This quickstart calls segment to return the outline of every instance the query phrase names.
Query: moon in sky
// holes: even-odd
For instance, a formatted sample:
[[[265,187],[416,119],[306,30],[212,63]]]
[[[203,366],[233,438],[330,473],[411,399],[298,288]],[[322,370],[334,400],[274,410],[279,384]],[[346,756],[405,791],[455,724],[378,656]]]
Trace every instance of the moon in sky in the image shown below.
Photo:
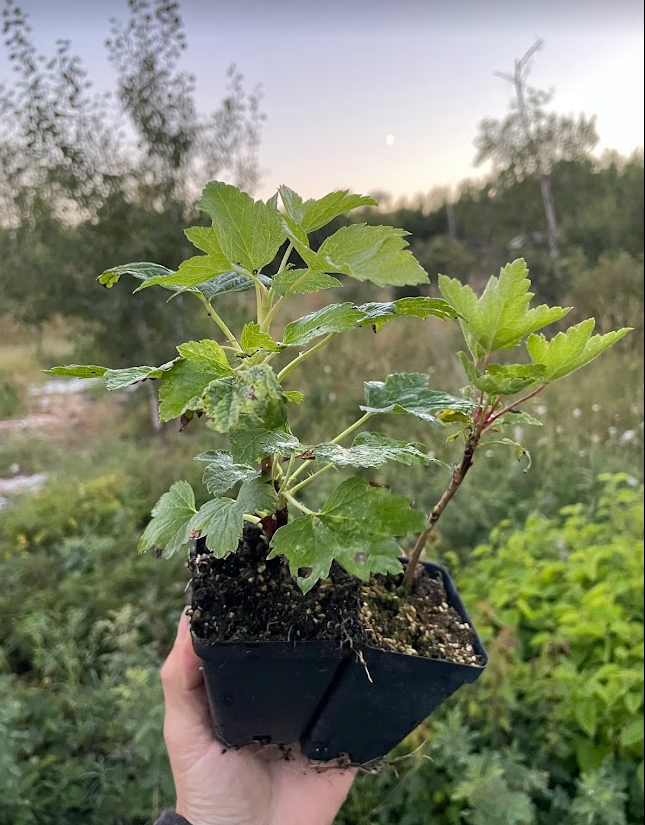
[[[388,134],[385,139],[385,143],[388,147],[393,146],[395,142],[395,138],[393,134]]]

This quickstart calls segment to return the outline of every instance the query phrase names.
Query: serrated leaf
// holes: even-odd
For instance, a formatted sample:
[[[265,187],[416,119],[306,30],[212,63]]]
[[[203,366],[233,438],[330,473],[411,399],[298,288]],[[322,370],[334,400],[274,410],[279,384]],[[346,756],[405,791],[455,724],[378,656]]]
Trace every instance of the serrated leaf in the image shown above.
[[[541,364],[526,365],[522,364],[507,365],[489,364],[483,373],[474,365],[466,353],[460,352],[459,357],[468,378],[475,387],[490,395],[510,395],[518,393],[541,380],[546,373],[546,367]]]
[[[512,410],[494,424],[497,429],[501,425],[524,426],[543,426],[543,423],[538,419],[524,411],[518,410]]]
[[[200,364],[204,367],[208,368],[222,377],[226,375],[232,375],[233,371],[228,362],[225,350],[215,341],[211,339],[203,339],[199,341],[190,341],[177,346],[177,352],[185,359]]]
[[[291,454],[301,451],[302,446],[296,437],[284,430],[269,430],[263,427],[238,426],[230,430],[229,437],[233,457],[236,462],[252,464],[270,455],[279,454]]]
[[[527,348],[532,361],[545,366],[546,370],[542,382],[551,383],[576,371],[593,360],[624,337],[631,329],[625,328],[602,335],[592,335],[596,321],[592,318],[578,324],[548,340],[541,334],[532,334],[527,341]]]
[[[155,263],[147,262],[134,262],[110,268],[106,270],[99,276],[97,280],[108,289],[112,288],[120,279],[124,275],[130,275],[139,280],[145,280],[152,277],[163,278],[174,274],[174,271],[164,266]]]
[[[210,493],[215,496],[221,495],[229,490],[237,483],[241,481],[248,481],[259,476],[258,470],[247,464],[236,463],[230,453],[223,451],[210,451],[209,456],[209,465],[204,469],[203,482]]]
[[[303,403],[305,397],[304,394],[298,391],[288,391],[283,393],[284,397],[288,402],[293,403],[299,405]]]
[[[198,534],[206,537],[206,545],[216,558],[222,558],[228,554],[236,551],[243,532],[244,514],[250,515],[260,512],[273,512],[276,502],[276,494],[270,481],[259,477],[243,482],[236,500],[225,498],[217,498],[205,503],[190,521],[188,527],[191,534]]]
[[[402,317],[407,316],[416,317],[420,319],[425,319],[429,317],[436,317],[445,320],[452,320],[457,319],[458,315],[454,308],[444,299],[425,297],[409,297],[396,300],[394,303],[396,307],[396,315]]]
[[[240,344],[245,353],[250,355],[260,350],[265,350],[271,352],[277,352],[282,349],[281,345],[275,342],[268,333],[261,331],[260,326],[254,322],[248,322],[243,328],[240,339]]]
[[[287,423],[286,405],[281,387],[272,368],[268,365],[253,365],[249,369],[236,372],[234,376],[214,381],[207,387],[203,397],[203,408],[209,419],[209,426],[220,432],[227,432],[244,418],[245,425],[273,430],[284,428]]]
[[[216,297],[227,294],[247,291],[254,288],[254,282],[247,276],[232,272],[226,272],[211,279],[199,285],[198,291],[202,293],[210,303]],[[261,277],[265,285],[270,285],[270,279]]]
[[[369,226],[365,224],[355,224],[342,228],[324,241],[316,253],[303,240],[302,235],[290,228],[289,236],[298,252],[311,269],[317,271],[341,273],[360,281],[369,281],[379,286],[398,285],[416,285],[428,282],[428,276],[408,249],[404,238],[408,233],[403,230],[385,226]]]
[[[277,209],[273,205],[254,200],[246,193],[233,186],[218,181],[214,181],[206,185],[201,196],[200,207],[212,218],[215,235],[227,260],[252,272],[258,271],[273,260],[286,237]]]
[[[528,335],[562,318],[569,312],[568,308],[541,306],[529,308],[533,294],[529,292],[531,283],[528,277],[528,269],[523,259],[517,259],[501,269],[499,277],[492,276],[479,300],[471,287],[444,275],[439,275],[439,288],[443,296],[460,315],[460,324],[470,351],[477,360],[486,354],[494,351],[514,348]]]
[[[384,413],[408,413],[440,427],[444,426],[438,414],[445,410],[467,413],[473,406],[471,402],[440,392],[429,390],[429,375],[419,373],[396,373],[387,376],[386,382],[372,381],[364,383],[366,404],[359,408],[365,412]]]
[[[338,279],[323,272],[313,272],[307,269],[288,269],[276,275],[272,280],[271,284],[277,293],[282,296],[289,294],[303,294],[326,289],[338,287],[343,285]]]
[[[340,484],[332,493],[319,513],[300,517],[277,530],[272,539],[270,558],[280,555],[286,556],[292,574],[297,575],[302,568],[311,568],[310,575],[297,581],[304,593],[310,590],[320,579],[328,576],[333,561],[352,568],[353,573],[365,579],[376,569],[385,566],[391,571],[400,551],[392,538],[423,530],[427,523],[426,515],[411,508],[408,500],[381,488],[371,487],[364,478],[350,478]]]
[[[394,461],[408,466],[415,465],[429,466],[433,464],[442,464],[438,460],[431,458],[414,444],[390,438],[380,434],[368,432],[358,434],[351,447],[345,448],[333,443],[321,444],[310,449],[317,461],[325,463],[332,463],[341,467],[349,466],[366,468],[377,467],[389,461]]]
[[[204,391],[213,381],[222,375],[222,366],[209,366],[202,362],[179,359],[165,375],[164,380],[159,390],[159,415],[160,421],[165,422],[178,417],[190,410],[196,411],[203,409],[202,398]]]
[[[171,361],[159,367],[140,366],[113,370],[109,369],[105,371],[104,376],[108,390],[114,391],[122,389],[147,379],[158,379],[166,376],[172,368],[176,361]]]
[[[302,317],[288,324],[285,329],[282,344],[286,346],[302,347],[316,338],[330,334],[344,332],[357,326],[365,317],[362,311],[349,302],[342,304],[331,304],[318,311]]]
[[[457,318],[456,313],[444,299],[435,299],[423,297],[416,298],[405,298],[390,302],[374,302],[362,305],[357,308],[365,312],[366,318],[360,325],[372,324],[377,331],[394,317],[416,317],[420,319],[425,319],[432,316],[444,320]]]
[[[71,364],[58,366],[41,371],[45,374],[82,378],[92,378],[101,377],[106,373],[108,368],[95,365],[81,365]]]
[[[227,259],[212,255],[205,255],[191,258],[181,263],[176,272],[169,275],[151,277],[145,280],[135,291],[135,293],[154,285],[160,285],[166,288],[175,287],[186,289],[196,287],[218,276],[230,271],[231,267]]]
[[[335,191],[326,195],[319,200],[311,199],[303,202],[299,195],[285,186],[281,186],[279,190],[286,214],[306,232],[310,233],[324,226],[336,218],[358,207],[371,206],[379,206],[374,198],[357,194],[350,194],[348,190]]]
[[[225,258],[214,230],[212,227],[193,226],[184,230],[184,233],[187,238],[197,249],[218,258]]]
[[[138,548],[140,553],[154,549],[163,551],[163,557],[170,557],[180,550],[189,540],[189,522],[196,512],[194,493],[189,483],[185,481],[178,481],[173,484],[168,491],[162,495],[152,510],[152,519],[147,526],[139,542]]]
[[[364,318],[359,322],[359,326],[373,325],[377,329],[384,325],[387,321],[396,316],[396,307],[394,302],[371,302],[360,305],[357,309],[364,313]]]

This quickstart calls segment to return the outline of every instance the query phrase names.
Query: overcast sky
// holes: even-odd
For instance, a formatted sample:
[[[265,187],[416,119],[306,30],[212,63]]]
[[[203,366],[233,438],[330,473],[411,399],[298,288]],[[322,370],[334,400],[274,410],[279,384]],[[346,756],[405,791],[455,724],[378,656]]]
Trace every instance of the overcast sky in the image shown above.
[[[264,109],[267,115],[260,159],[266,171],[259,195],[267,196],[282,182],[308,196],[317,196],[339,186],[359,191],[387,190],[397,196],[414,194],[481,174],[472,164],[477,123],[485,116],[503,116],[510,92],[492,73],[507,70],[539,36],[546,44],[535,60],[531,79],[536,86],[557,89],[553,107],[562,112],[597,114],[601,145],[626,153],[643,144],[643,4],[634,0],[530,0],[391,0],[184,0],[181,5],[189,42],[181,65],[196,75],[198,103],[203,111],[215,108],[223,94],[226,65],[235,62],[250,84],[262,83],[265,91]],[[58,37],[70,38],[99,90],[113,88],[113,73],[103,46],[110,16],[127,17],[126,0],[21,0],[20,5],[30,13],[37,45],[48,52]],[[0,75],[6,75],[6,62],[0,57]]]

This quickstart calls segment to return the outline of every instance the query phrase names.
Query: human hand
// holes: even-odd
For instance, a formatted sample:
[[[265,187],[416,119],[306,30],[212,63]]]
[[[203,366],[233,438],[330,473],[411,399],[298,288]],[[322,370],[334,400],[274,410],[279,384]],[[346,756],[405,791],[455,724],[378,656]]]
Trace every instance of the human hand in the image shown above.
[[[214,739],[200,660],[194,652],[189,629],[189,619],[183,611],[175,643],[161,671],[166,707],[164,734],[177,794],[176,811],[193,825],[331,825],[351,786],[356,772],[346,769],[320,771],[300,754],[288,762],[277,749],[249,746],[240,750],[226,750]]]

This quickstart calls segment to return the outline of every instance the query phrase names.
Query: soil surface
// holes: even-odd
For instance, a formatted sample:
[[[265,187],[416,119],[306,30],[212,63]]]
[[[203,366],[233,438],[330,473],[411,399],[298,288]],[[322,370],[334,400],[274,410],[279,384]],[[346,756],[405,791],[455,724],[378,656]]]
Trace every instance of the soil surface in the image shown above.
[[[247,527],[238,552],[224,559],[216,559],[207,551],[203,540],[199,540],[188,562],[192,577],[192,630],[199,641],[209,644],[236,641],[299,641],[328,640],[355,647],[366,644],[382,649],[472,665],[483,665],[483,660],[475,650],[473,630],[448,603],[448,598],[441,578],[433,578],[420,567],[412,594],[403,596],[398,590],[402,577],[375,576],[367,583],[361,582],[334,565],[329,579],[321,582],[303,596],[283,559],[266,560],[269,550],[265,535],[256,527]]]

